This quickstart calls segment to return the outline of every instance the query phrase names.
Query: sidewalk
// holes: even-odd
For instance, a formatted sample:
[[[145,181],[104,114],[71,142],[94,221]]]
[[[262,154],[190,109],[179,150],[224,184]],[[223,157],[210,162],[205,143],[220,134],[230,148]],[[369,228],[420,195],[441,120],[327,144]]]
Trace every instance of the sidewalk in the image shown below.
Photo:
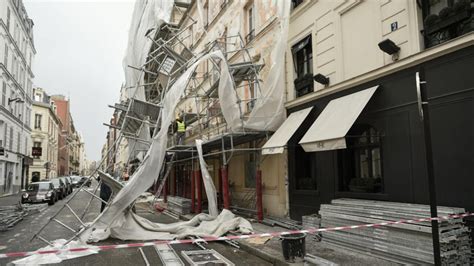
[[[308,234],[305,240],[306,254],[315,256],[321,259],[320,265],[398,265],[398,264],[366,255],[346,250],[337,250],[332,248],[326,243],[316,241],[314,236]],[[274,265],[305,265],[305,262],[295,263],[286,262],[283,256],[281,242],[279,237],[270,237],[268,238],[258,238],[239,240],[238,243],[241,249],[265,260],[268,261]],[[250,220],[252,224],[255,233],[262,233],[281,232],[288,231],[289,229],[277,226],[269,226],[259,223],[254,220]],[[180,216],[180,220],[190,220],[194,215],[192,214]]]
[[[331,263],[341,265],[398,265],[398,264],[388,261],[357,253],[345,250],[337,250],[333,249],[323,242],[317,242],[312,235],[307,235],[305,240],[306,248],[306,255],[310,254],[323,259],[321,265],[328,265]],[[277,236],[265,239],[249,239],[238,241],[242,248],[251,253],[258,256],[263,256],[274,264],[279,265],[304,265],[304,263],[289,263],[285,261],[282,252],[281,242]],[[276,226],[273,227],[254,222],[252,223],[255,233],[263,233],[288,231],[288,229]]]
[[[21,199],[21,193],[16,193],[12,194],[4,195],[0,196],[0,206],[8,206],[15,205],[19,203]]]

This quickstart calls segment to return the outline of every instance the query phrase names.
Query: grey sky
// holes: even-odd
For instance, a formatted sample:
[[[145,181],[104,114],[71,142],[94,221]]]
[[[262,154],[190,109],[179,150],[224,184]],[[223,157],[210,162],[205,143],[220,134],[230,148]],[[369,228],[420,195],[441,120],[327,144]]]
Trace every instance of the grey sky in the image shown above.
[[[35,23],[34,30],[35,45],[37,52],[34,62],[33,69],[35,76],[34,85],[43,88],[50,94],[63,94],[71,98],[71,111],[76,128],[83,135],[88,159],[96,160],[100,159],[100,151],[104,143],[107,129],[102,123],[110,121],[112,110],[106,106],[118,101],[121,85],[124,80],[122,65],[128,38],[128,31],[135,1],[117,1],[111,0],[83,1],[59,0],[49,1],[25,0],[24,3],[28,13]]]

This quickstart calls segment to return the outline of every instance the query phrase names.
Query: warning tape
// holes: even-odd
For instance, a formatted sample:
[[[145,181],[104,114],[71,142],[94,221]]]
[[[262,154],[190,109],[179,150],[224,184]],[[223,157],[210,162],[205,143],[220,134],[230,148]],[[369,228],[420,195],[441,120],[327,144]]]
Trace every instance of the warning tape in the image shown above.
[[[197,239],[169,240],[162,240],[149,242],[124,244],[108,245],[90,247],[57,249],[25,252],[13,252],[0,254],[0,258],[25,257],[25,256],[47,254],[58,254],[64,252],[102,251],[106,250],[139,247],[153,246],[159,244],[187,244],[199,242],[205,242],[218,241],[233,240],[268,237],[275,237],[301,233],[311,233],[346,230],[361,228],[366,228],[410,223],[421,222],[426,222],[435,220],[440,221],[474,216],[474,213],[465,213],[461,214],[456,214],[431,218],[427,218],[403,220],[378,223],[357,225],[326,228],[318,228],[320,229],[313,228],[302,230],[298,230],[278,232],[265,233],[242,235],[215,237],[205,237]]]

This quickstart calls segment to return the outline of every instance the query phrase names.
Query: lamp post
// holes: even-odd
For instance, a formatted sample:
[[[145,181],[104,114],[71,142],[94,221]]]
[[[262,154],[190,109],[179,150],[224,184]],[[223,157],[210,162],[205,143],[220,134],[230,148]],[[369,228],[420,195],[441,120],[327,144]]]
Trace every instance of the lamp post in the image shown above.
[[[425,154],[428,176],[429,196],[431,217],[434,218],[438,216],[437,211],[437,204],[435,180],[431,138],[430,123],[430,118],[428,104],[427,88],[424,73],[423,67],[419,72],[416,73],[416,80],[418,103],[419,116],[423,124],[423,133],[425,148]],[[440,246],[439,239],[438,220],[431,220],[432,230],[433,252],[435,265],[441,265]]]

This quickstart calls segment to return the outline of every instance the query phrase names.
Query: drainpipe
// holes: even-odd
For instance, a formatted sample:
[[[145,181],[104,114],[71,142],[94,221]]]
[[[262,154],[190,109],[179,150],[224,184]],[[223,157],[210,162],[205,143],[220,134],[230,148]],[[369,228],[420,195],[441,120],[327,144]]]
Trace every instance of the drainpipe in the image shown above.
[[[221,169],[223,193],[223,199],[224,209],[228,209],[230,208],[229,191],[229,185],[228,178],[227,165],[223,165]]]
[[[262,189],[262,172],[261,170],[257,170],[256,175],[256,202],[257,214],[257,218],[258,222],[262,222],[263,220],[263,203],[262,196],[263,198]]]

